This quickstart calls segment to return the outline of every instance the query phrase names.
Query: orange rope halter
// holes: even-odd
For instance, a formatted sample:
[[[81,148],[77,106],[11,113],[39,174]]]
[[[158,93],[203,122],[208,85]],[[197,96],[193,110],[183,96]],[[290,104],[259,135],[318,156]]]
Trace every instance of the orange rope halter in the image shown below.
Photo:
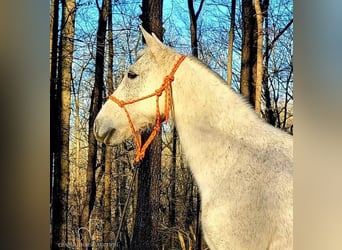
[[[125,101],[119,99],[113,96],[108,97],[113,101],[120,107],[124,110],[127,117],[133,138],[136,145],[136,156],[135,161],[138,162],[142,160],[145,156],[145,152],[148,147],[154,139],[160,130],[162,122],[167,122],[169,118],[169,114],[171,109],[171,104],[172,100],[171,93],[171,84],[174,80],[174,75],[178,68],[185,58],[185,55],[181,55],[169,75],[165,76],[161,87],[157,89],[154,93],[136,99]],[[153,97],[156,96],[156,122],[152,131],[149,137],[143,145],[141,145],[141,134],[138,134],[135,129],[133,123],[129,114],[125,106],[131,104],[138,102],[145,99]],[[159,97],[163,94],[164,90],[166,95],[164,104],[165,110],[165,117],[163,121],[161,121],[161,116],[159,106]]]

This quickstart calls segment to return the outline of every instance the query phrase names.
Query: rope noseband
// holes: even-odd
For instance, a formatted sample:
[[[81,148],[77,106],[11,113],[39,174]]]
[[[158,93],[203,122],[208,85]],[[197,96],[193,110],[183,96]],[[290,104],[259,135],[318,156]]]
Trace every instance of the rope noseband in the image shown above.
[[[185,55],[181,55],[174,66],[173,66],[172,70],[169,75],[165,76],[162,84],[160,88],[156,89],[154,93],[135,99],[127,101],[120,100],[114,96],[109,96],[109,99],[116,103],[119,107],[123,109],[127,117],[132,135],[136,146],[136,156],[135,161],[138,162],[142,160],[145,156],[145,152],[148,147],[154,139],[160,130],[162,122],[168,123],[169,115],[171,108],[172,97],[171,96],[171,84],[174,80],[174,75],[178,68],[185,58]],[[132,121],[128,111],[125,106],[131,104],[153,97],[154,95],[156,98],[156,121],[152,132],[149,137],[143,145],[141,145],[141,134],[136,132]],[[165,117],[163,121],[161,121],[161,117],[159,105],[159,98],[163,93],[165,90],[165,104],[164,102]]]

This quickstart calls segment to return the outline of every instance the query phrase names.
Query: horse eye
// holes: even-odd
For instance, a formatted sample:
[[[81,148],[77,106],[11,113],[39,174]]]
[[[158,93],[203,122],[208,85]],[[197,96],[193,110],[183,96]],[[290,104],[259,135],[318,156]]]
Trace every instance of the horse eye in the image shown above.
[[[131,71],[130,70],[127,74],[128,78],[133,79],[137,77],[139,75]]]

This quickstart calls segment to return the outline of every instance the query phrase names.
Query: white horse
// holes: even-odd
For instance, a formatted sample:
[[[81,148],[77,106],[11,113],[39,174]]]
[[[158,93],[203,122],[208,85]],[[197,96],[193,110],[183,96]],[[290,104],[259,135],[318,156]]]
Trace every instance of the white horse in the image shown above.
[[[205,239],[211,250],[266,249],[293,249],[293,148],[292,137],[262,121],[240,95],[227,86],[222,79],[194,57],[186,57],[175,72],[172,87],[172,115],[188,162],[200,190],[202,205],[202,226]],[[122,100],[130,100],[151,94],[160,87],[166,76],[180,57],[178,53],[161,43],[153,33],[152,36],[142,29],[147,45],[137,60],[129,69],[113,96]],[[132,135],[124,110],[115,102],[109,100],[104,104],[96,119],[94,129],[97,140],[112,145],[118,144]],[[137,132],[153,126],[156,119],[156,102],[154,97],[125,106]],[[165,116],[165,107],[160,106],[161,115]],[[162,104],[166,97],[165,91],[160,98]]]

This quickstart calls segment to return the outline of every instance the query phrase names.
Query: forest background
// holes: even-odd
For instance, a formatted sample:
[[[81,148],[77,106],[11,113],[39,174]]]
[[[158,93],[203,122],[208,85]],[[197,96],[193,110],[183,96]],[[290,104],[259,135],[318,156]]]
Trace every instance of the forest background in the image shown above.
[[[50,115],[49,108],[49,1],[34,0],[30,1],[5,1],[0,10],[0,28],[2,36],[0,40],[0,63],[2,80],[0,86],[2,119],[0,124],[2,141],[1,150],[1,169],[0,181],[3,192],[3,200],[1,208],[1,247],[8,249],[48,249],[50,240],[49,227],[50,223],[49,202],[49,119]],[[340,32],[342,2],[337,0],[318,1],[314,0],[309,3],[302,1],[296,1],[294,10],[295,18],[294,41],[294,61],[296,108],[296,131],[294,135],[295,149],[295,219],[295,249],[341,249],[342,243],[341,233],[342,223],[341,215],[342,203],[340,198],[342,186],[341,177],[342,148],[341,115],[342,99],[341,70],[342,66],[341,51],[342,32]]]
[[[128,65],[133,63],[143,45],[138,25],[142,23],[147,30],[155,32],[163,42],[182,53],[196,56],[224,79],[236,91],[243,95],[259,115],[269,123],[292,134],[293,126],[293,1],[270,1],[232,1],[228,3],[219,0],[181,1],[98,1],[52,0],[50,6],[50,89],[51,116],[50,189],[51,223],[51,249],[78,248],[86,245],[95,249],[115,246],[119,249],[206,249],[200,230],[200,202],[198,189],[189,171],[172,122],[163,127],[158,143],[150,151],[145,162],[138,168],[133,165],[134,145],[130,140],[117,147],[106,147],[97,143],[92,133],[93,120],[107,96],[113,92],[120,82]],[[136,168],[140,171],[135,179]],[[159,162],[154,160],[159,155]]]

